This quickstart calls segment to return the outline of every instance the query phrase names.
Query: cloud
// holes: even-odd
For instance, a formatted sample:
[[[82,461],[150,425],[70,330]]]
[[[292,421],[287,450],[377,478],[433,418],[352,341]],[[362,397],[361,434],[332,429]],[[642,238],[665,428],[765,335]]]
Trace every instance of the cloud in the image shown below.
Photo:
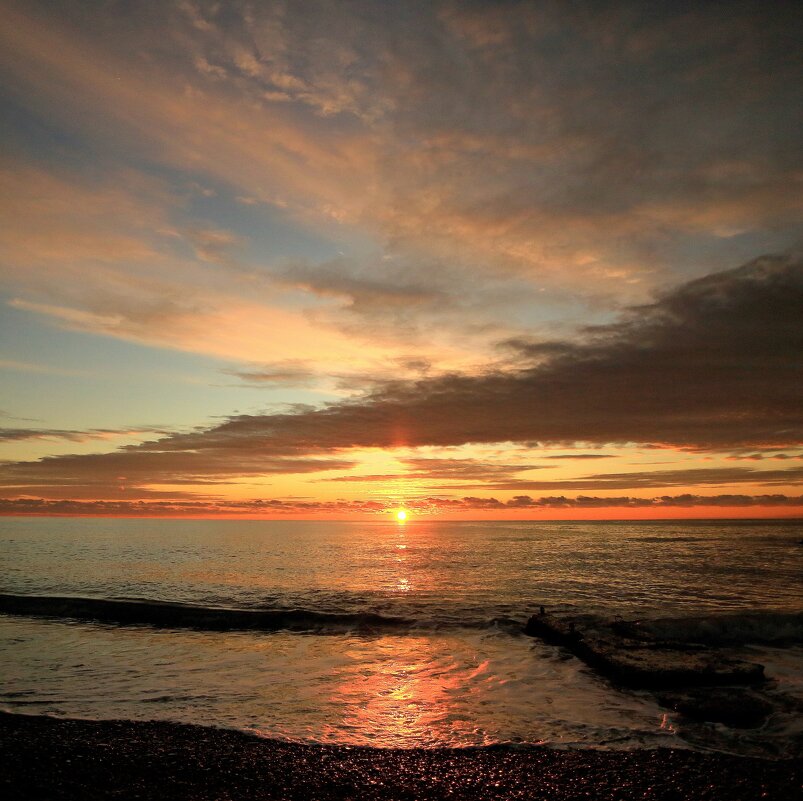
[[[188,200],[165,180],[117,168],[101,176],[90,176],[65,169],[47,170],[22,163],[11,166],[0,159],[0,210],[16,223],[0,230],[0,283],[9,293],[11,307],[40,316],[63,328],[118,338],[150,346],[174,348],[242,362],[277,364],[303,363],[312,375],[333,375],[352,386],[366,376],[378,377],[393,364],[420,363],[424,360],[398,332],[410,330],[410,315],[420,311],[411,276],[364,280],[343,261],[341,294],[312,284],[299,295],[300,282],[240,262],[243,239],[229,230],[185,220]],[[454,364],[469,350],[464,342],[455,348],[426,339],[429,358]],[[71,374],[76,372],[10,359],[0,359],[0,369]],[[334,263],[324,262],[319,279],[337,274]],[[375,335],[377,323],[396,317],[395,329],[383,324],[383,337]],[[428,303],[429,314],[438,315],[435,295]],[[371,316],[372,324],[366,328],[354,320]],[[403,290],[395,279],[407,280],[411,287]],[[318,268],[308,265],[304,268],[312,277]],[[403,376],[417,370],[404,368]]]
[[[424,458],[400,458],[399,460],[406,468],[405,472],[394,474],[354,475],[340,476],[324,480],[328,481],[353,483],[366,482],[387,482],[400,479],[407,481],[462,480],[489,482],[498,482],[508,480],[517,481],[513,478],[517,473],[544,468],[544,465],[520,464],[510,464],[472,459],[444,459],[428,457]]]
[[[510,464],[484,461],[473,459],[459,459],[461,460],[433,458],[405,458],[401,460],[414,474],[421,478],[452,479],[472,479],[493,481],[519,473],[543,468],[543,465],[525,464]]]
[[[587,330],[585,341],[569,346],[551,359],[529,366],[526,353],[520,370],[473,375],[451,375],[382,385],[369,395],[320,408],[265,415],[239,415],[211,428],[174,434],[104,454],[65,456],[0,465],[0,479],[4,486],[65,486],[91,478],[100,485],[111,476],[125,475],[136,484],[166,482],[172,478],[250,475],[350,468],[354,462],[330,457],[353,448],[385,448],[515,442],[563,445],[569,443],[646,443],[656,446],[705,450],[799,446],[803,439],[803,412],[799,355],[803,350],[803,330],[799,324],[803,302],[803,263],[794,256],[765,257],[742,267],[684,284],[650,304],[632,310],[617,323]],[[526,488],[620,488],[736,482],[781,483],[799,478],[799,471],[758,471],[743,467],[593,475],[567,482],[526,482]],[[477,465],[412,459],[413,469],[432,467],[451,476],[478,469]],[[523,483],[509,480],[505,486],[517,490]],[[486,480],[494,470],[482,465]]]
[[[551,480],[537,480],[523,479],[495,480],[490,476],[483,484],[452,486],[448,489],[477,489],[519,491],[524,490],[593,490],[597,491],[673,487],[703,487],[739,484],[795,486],[803,479],[803,468],[768,470],[759,470],[748,468],[686,468],[682,469],[645,471],[622,473],[601,473],[567,479]]]
[[[189,239],[192,243],[197,257],[200,261],[215,263],[225,266],[235,263],[230,255],[231,249],[242,243],[238,237],[229,231],[207,227],[190,229],[187,233]]]
[[[96,454],[73,454],[46,457],[37,461],[0,463],[0,495],[7,497],[35,494],[41,497],[116,497],[122,488],[133,491],[133,495],[147,494],[149,485],[170,484],[202,484],[215,481],[231,483],[242,477],[313,473],[330,470],[347,470],[356,466],[352,460],[328,458],[277,456],[266,453],[256,446],[241,446],[234,440],[214,451],[131,449],[124,447],[112,452]]]
[[[223,373],[239,379],[248,386],[260,387],[307,387],[315,385],[319,378],[315,371],[310,369],[309,365],[296,360],[282,362],[272,365],[255,366],[248,369],[232,369],[222,370]]]
[[[175,348],[243,361],[264,361],[293,358],[326,364],[348,360],[365,366],[366,347],[331,329],[322,338],[321,327],[293,309],[284,308],[271,279],[231,267],[232,249],[240,240],[227,230],[185,224],[182,219],[184,199],[163,180],[120,169],[99,177],[0,162],[0,207],[15,224],[0,231],[0,281],[13,292],[10,306],[43,316],[61,326],[155,346]],[[4,358],[0,368],[41,372],[61,372],[57,369]],[[286,334],[280,343],[274,335],[278,328]]]
[[[395,345],[417,350],[414,361],[453,362],[455,353],[464,360],[478,350],[487,350],[491,339],[509,331],[512,309],[523,310],[534,291],[527,282],[517,281],[502,282],[466,269],[463,265],[444,259],[432,259],[426,255],[394,252],[384,248],[365,256],[344,256],[321,262],[297,261],[271,270],[271,278],[287,291],[302,292],[314,301],[307,313],[311,320],[323,326],[334,328],[353,338],[389,347]]]
[[[424,358],[402,356],[378,360],[370,365],[370,369],[337,371],[333,369],[324,371],[314,363],[297,360],[285,360],[270,364],[255,365],[241,369],[225,369],[221,371],[242,381],[244,385],[256,388],[295,387],[325,387],[336,392],[365,393],[368,389],[427,374],[431,368],[431,363]]]
[[[98,439],[109,439],[124,436],[132,436],[146,434],[164,434],[168,432],[150,427],[146,428],[102,429],[75,430],[31,428],[0,428],[0,442],[15,442],[31,440],[61,440],[73,442],[83,442]]]
[[[41,420],[37,418],[23,417],[12,414],[6,410],[0,409],[0,417],[21,422],[41,422]]]
[[[470,509],[537,509],[541,508],[554,509],[649,508],[686,507],[739,507],[762,506],[772,507],[779,506],[800,506],[803,501],[803,496],[788,496],[780,494],[754,496],[731,494],[708,496],[689,494],[676,496],[661,496],[650,498],[622,496],[612,497],[579,496],[572,498],[561,496],[550,496],[535,498],[525,495],[516,496],[505,502],[492,498],[482,498],[466,497],[453,501],[440,501],[444,506],[459,507]]]
[[[396,508],[394,504],[371,500],[308,501],[298,500],[266,499],[240,501],[179,499],[169,500],[49,500],[29,498],[0,499],[0,515],[35,515],[153,517],[226,515],[271,517],[309,515],[385,515]],[[573,498],[558,496],[538,498],[518,496],[506,502],[491,498],[466,497],[458,499],[429,497],[411,501],[406,507],[414,513],[434,515],[461,512],[511,512],[577,510],[666,510],[674,508],[722,509],[769,508],[803,508],[803,496],[767,495],[754,496],[740,495],[703,496],[687,494],[679,496],[663,496],[652,498],[615,497],[611,498],[580,496]]]
[[[594,459],[611,458],[615,455],[606,453],[571,453],[567,454],[556,454],[540,457],[543,458],[553,460],[572,460],[576,459],[579,460]]]
[[[325,264],[313,265],[296,264],[289,267],[282,274],[282,279],[290,284],[324,296],[330,296],[343,299],[350,310],[364,314],[387,314],[389,309],[402,308],[443,303],[447,297],[446,293],[433,287],[430,282],[412,280],[410,275],[389,275],[387,269],[378,278],[377,271],[356,272],[348,262],[342,259]]]
[[[233,437],[248,437],[279,453],[298,449],[313,451],[353,447],[438,446],[509,441],[560,444],[580,442],[600,444],[633,442],[694,449],[789,446],[803,441],[799,357],[803,344],[799,322],[803,299],[803,263],[796,255],[765,257],[738,268],[684,284],[650,304],[635,308],[614,324],[587,330],[585,341],[567,345],[561,354],[530,366],[524,353],[520,370],[473,375],[454,375],[391,384],[360,400],[294,415],[240,416],[206,432],[164,439],[159,447],[167,449],[215,447]]]
[[[538,289],[567,290],[578,297],[638,297],[673,274],[699,275],[764,250],[786,248],[799,236],[800,195],[798,149],[789,116],[799,107],[800,73],[793,36],[800,14],[788,3],[767,12],[765,3],[745,2],[723,15],[716,5],[646,9],[639,3],[618,2],[566,8],[561,4],[422,4],[410,10],[359,2],[338,10],[325,0],[290,6],[233,1],[226,4],[141,2],[125,16],[92,12],[80,3],[8,5],[2,56],[10,87],[35,111],[109,150],[124,149],[172,171],[215,180],[238,197],[269,205],[339,242],[371,238],[408,264],[447,265],[462,277],[451,288],[459,299],[489,276],[520,276],[532,305],[547,315],[549,303],[537,300]],[[308,290],[344,299],[353,314],[397,313],[402,304],[427,315],[444,291],[438,269],[404,282],[391,265],[379,263],[366,275],[296,275]],[[198,248],[199,257],[220,261],[220,246],[212,242]]]

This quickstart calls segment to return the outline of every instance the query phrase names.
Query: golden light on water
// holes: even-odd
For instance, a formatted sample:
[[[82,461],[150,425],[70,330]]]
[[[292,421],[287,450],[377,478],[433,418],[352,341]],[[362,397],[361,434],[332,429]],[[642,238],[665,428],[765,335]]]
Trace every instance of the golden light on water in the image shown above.
[[[486,676],[486,662],[475,668],[466,667],[450,654],[443,655],[435,650],[431,638],[410,636],[404,638],[384,637],[371,643],[375,655],[369,664],[363,662],[364,642],[351,643],[347,654],[351,663],[338,673],[338,682],[332,688],[330,703],[342,713],[337,725],[324,727],[323,739],[338,742],[351,742],[356,745],[370,744],[385,747],[409,747],[423,744],[431,746],[442,743],[458,747],[475,744],[471,722],[462,705],[474,701],[472,690],[476,680],[471,671]]]
[[[406,521],[407,517],[407,513],[404,509],[400,509],[396,511],[396,518],[399,522],[403,522]]]

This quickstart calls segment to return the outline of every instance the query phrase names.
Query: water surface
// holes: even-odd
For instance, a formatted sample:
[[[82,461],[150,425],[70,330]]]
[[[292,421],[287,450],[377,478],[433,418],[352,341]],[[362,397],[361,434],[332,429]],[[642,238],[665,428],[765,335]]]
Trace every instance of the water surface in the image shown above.
[[[672,616],[693,621],[705,616],[751,614],[753,630],[771,625],[774,614],[803,610],[803,554],[798,526],[788,523],[369,523],[38,519],[0,520],[1,592],[147,600],[250,609],[291,609],[344,614],[368,612],[405,618],[411,625],[399,630],[332,631],[312,625],[308,633],[214,632],[109,625],[0,616],[0,656],[4,665],[0,705],[9,710],[100,718],[167,719],[229,726],[294,740],[395,746],[484,745],[496,743],[546,743],[554,746],[631,747],[665,744],[767,754],[795,749],[800,727],[794,715],[776,715],[761,732],[732,733],[721,727],[683,723],[656,705],[650,694],[618,691],[559,649],[520,635],[522,623],[542,604],[555,611],[635,618]],[[769,691],[802,698],[803,649],[745,642],[736,645],[767,664],[774,681]]]

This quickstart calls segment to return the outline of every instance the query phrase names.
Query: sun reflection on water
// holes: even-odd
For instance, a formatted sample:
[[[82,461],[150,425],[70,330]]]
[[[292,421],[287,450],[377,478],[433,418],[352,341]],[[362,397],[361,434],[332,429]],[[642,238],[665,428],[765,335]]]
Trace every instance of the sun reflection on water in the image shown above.
[[[358,672],[346,671],[328,699],[345,710],[335,732],[342,742],[344,731],[354,732],[355,742],[364,742],[365,732],[372,732],[372,745],[384,747],[401,747],[434,743],[458,745],[477,742],[478,733],[481,741],[484,735],[459,711],[463,701],[478,691],[472,685],[489,679],[487,662],[480,662],[470,673],[455,659],[433,650],[430,638],[412,636],[383,644],[381,656]]]

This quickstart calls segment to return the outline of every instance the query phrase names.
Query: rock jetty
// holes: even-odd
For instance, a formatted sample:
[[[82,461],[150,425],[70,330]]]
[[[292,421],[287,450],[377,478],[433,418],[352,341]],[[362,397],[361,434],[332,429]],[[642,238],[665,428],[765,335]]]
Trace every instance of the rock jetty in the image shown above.
[[[761,725],[772,710],[771,702],[752,689],[766,681],[762,665],[727,656],[701,644],[653,638],[640,639],[627,635],[633,629],[619,621],[605,621],[589,617],[560,617],[544,612],[540,613],[531,617],[524,628],[526,634],[565,648],[601,675],[626,688],[652,690],[660,704],[695,719],[720,722],[730,726],[749,727]]]

